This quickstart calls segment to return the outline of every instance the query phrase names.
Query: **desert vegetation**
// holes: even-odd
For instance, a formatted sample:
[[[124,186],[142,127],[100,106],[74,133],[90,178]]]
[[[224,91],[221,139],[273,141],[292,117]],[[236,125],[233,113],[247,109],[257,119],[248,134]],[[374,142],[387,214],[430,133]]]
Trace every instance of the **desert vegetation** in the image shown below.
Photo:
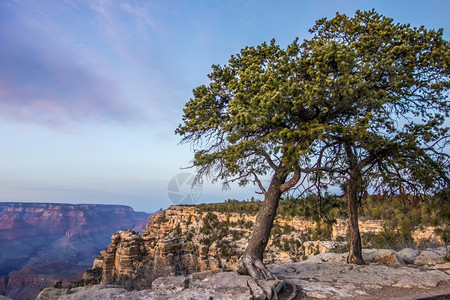
[[[436,241],[425,239],[415,242],[411,234],[417,229],[428,227],[434,227],[437,234],[447,246],[450,226],[450,203],[443,198],[443,193],[431,196],[419,197],[412,195],[393,196],[367,195],[361,202],[357,212],[362,220],[378,220],[382,221],[383,230],[378,233],[362,233],[362,245],[366,248],[383,248],[399,250],[408,247],[422,249],[440,245]],[[279,226],[276,220],[271,231],[271,238],[279,248],[287,249],[291,246],[308,241],[322,241],[331,240],[332,225],[339,221],[347,218],[345,207],[345,198],[336,196],[319,197],[313,194],[298,199],[292,198],[285,198],[280,200],[276,218],[296,218],[315,222],[315,226],[303,234],[300,240],[291,239],[277,240],[275,236],[282,234],[289,234],[293,229],[289,226]],[[229,200],[222,203],[201,204],[198,207],[201,212],[239,213],[251,215],[256,214],[263,202],[253,198],[247,201]],[[225,228],[239,225],[224,222],[221,226]],[[346,237],[342,236],[337,239],[342,242]],[[243,228],[250,229],[249,223]]]
[[[102,278],[101,282],[119,284],[129,290],[148,288],[156,278],[174,275],[184,275],[207,270],[217,270],[232,271],[236,269],[252,233],[259,208],[263,205],[262,201],[254,198],[246,201],[230,200],[220,203],[213,203],[194,206],[174,206],[154,216],[146,230],[141,234],[130,230],[117,233],[108,249],[100,258],[103,262],[103,269],[109,271],[112,276]],[[321,198],[317,195],[311,194],[300,199],[288,198],[281,199],[263,258],[264,264],[300,262],[322,253],[336,254],[349,252],[348,235],[345,211],[345,198],[334,196]],[[386,197],[379,195],[366,195],[359,207],[362,246],[366,248],[393,249],[397,251],[406,248],[426,250],[430,247],[443,247],[446,242],[443,232],[448,232],[448,204],[438,195],[422,198],[407,196]],[[72,287],[99,282],[102,272],[97,268],[86,273],[82,282],[72,283]],[[421,229],[428,232],[427,238],[420,238]]]

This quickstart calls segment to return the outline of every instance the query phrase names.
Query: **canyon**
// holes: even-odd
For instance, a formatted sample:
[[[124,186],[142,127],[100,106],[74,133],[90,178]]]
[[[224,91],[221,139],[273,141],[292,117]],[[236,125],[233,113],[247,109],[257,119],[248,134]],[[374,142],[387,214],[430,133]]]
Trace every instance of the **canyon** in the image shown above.
[[[170,207],[153,215],[142,233],[130,230],[117,232],[112,237],[109,245],[93,263],[92,269],[101,271],[101,284],[119,284],[127,288],[138,289],[149,288],[155,278],[180,275],[212,270],[236,271],[238,261],[244,250],[257,214],[242,212],[214,212],[202,210],[201,206],[179,206]],[[331,239],[327,241],[314,240],[312,231],[318,226],[315,222],[299,219],[295,217],[285,217],[277,216],[263,261],[268,264],[291,263],[303,261],[312,256],[322,253],[341,253],[346,251],[346,222],[339,220],[331,227]],[[425,237],[437,244],[442,244],[442,240],[434,232],[434,227],[421,227],[412,232],[412,237],[418,242]],[[379,220],[361,220],[359,225],[362,234],[375,234],[383,231],[383,222]]]
[[[131,229],[139,231],[145,228],[150,215],[146,213],[136,212],[130,207],[118,205],[82,204],[28,203],[0,202],[0,293],[15,299],[34,299],[42,288],[52,286],[58,281],[68,282],[80,279],[84,271],[90,268],[94,259],[109,241],[112,234],[118,230]]]
[[[47,288],[40,293],[36,300],[135,299],[272,299],[270,291],[276,291],[279,299],[383,299],[402,296],[423,298],[430,297],[447,297],[450,293],[450,263],[445,262],[446,249],[432,227],[417,227],[411,236],[418,242],[425,238],[442,247],[422,249],[407,248],[397,251],[390,249],[363,249],[363,255],[366,265],[346,265],[346,248],[345,235],[347,231],[345,222],[339,219],[330,229],[330,240],[314,240],[317,223],[295,217],[277,216],[264,259],[269,269],[278,277],[274,280],[255,280],[248,276],[236,274],[237,262],[244,249],[256,218],[255,212],[237,211],[217,211],[206,209],[204,205],[193,206],[177,205],[156,213],[151,218],[142,233],[131,230],[118,231],[112,235],[110,244],[93,263],[92,269],[83,274],[84,286],[78,287]],[[363,235],[381,233],[383,229],[383,220],[361,220],[359,225]]]
[[[62,289],[46,288],[39,299],[57,299],[63,293],[74,293],[78,290],[88,292],[92,289],[101,289],[101,293],[108,293],[120,286],[123,297],[135,297],[124,290],[142,290],[142,296],[152,289],[161,294],[174,292],[164,277],[175,281],[192,282],[204,278],[218,278],[214,286],[221,284],[221,280],[243,280],[248,286],[248,278],[234,276],[238,261],[244,250],[256,219],[257,206],[249,211],[240,208],[235,211],[218,211],[207,205],[175,205],[151,215],[134,212],[130,207],[114,205],[92,205],[0,203],[0,239],[2,246],[0,253],[0,291],[14,299],[33,299],[42,288],[53,286],[60,278]],[[347,226],[345,221],[339,220],[325,227],[316,222],[294,216],[277,215],[263,261],[274,268],[279,265],[278,273],[287,278],[292,275],[283,275],[287,269],[308,266],[300,263],[313,264],[310,268],[329,268],[321,263],[331,262],[330,266],[338,271],[345,260]],[[365,249],[364,258],[370,263],[400,266],[411,265],[422,268],[428,265],[443,265],[442,256],[446,254],[442,247],[439,253],[406,248],[399,252],[383,250],[378,251]],[[411,234],[416,244],[425,239],[435,245],[444,245],[432,226],[417,226]],[[361,219],[359,224],[362,236],[382,233],[385,229],[383,220]],[[324,284],[319,291],[305,282],[299,285],[307,288],[304,293],[326,295],[327,291],[334,290],[340,287]],[[409,270],[405,272],[414,278],[424,276]],[[447,282],[447,277],[439,275],[436,282]],[[371,294],[367,288],[356,286],[362,291]],[[180,296],[176,293],[172,295],[175,299]],[[72,296],[81,297],[83,292]],[[79,284],[88,286],[83,289]],[[364,272],[372,274],[370,269]]]

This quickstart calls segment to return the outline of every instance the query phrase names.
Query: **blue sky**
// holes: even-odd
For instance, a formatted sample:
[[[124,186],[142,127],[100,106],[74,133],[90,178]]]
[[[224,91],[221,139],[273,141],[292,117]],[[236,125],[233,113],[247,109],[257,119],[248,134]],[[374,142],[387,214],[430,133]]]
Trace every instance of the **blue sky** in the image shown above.
[[[137,210],[150,212],[171,205],[167,192],[169,180],[187,166],[194,155],[188,145],[178,145],[179,139],[173,132],[181,121],[182,109],[191,96],[193,87],[206,83],[211,64],[225,64],[230,56],[246,46],[256,45],[274,38],[284,47],[298,37],[302,40],[309,37],[308,30],[318,18],[333,17],[337,11],[351,15],[357,10],[369,10],[373,8],[398,22],[435,29],[444,28],[444,36],[448,41],[450,28],[450,0],[410,1],[330,1],[281,1],[193,0],[189,1],[39,0],[0,0],[0,201],[92,203],[123,204],[132,206]],[[220,184],[204,186],[199,202],[221,201],[229,198],[246,199],[255,196],[253,186],[222,191]]]

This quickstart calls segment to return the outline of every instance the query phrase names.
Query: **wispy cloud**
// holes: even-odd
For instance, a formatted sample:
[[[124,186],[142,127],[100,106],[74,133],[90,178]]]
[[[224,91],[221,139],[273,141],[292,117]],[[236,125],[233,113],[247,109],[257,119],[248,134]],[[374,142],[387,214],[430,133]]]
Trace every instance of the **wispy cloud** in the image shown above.
[[[162,26],[156,26],[157,23],[151,15],[152,9],[147,3],[132,3],[136,1],[121,2],[105,0],[90,1],[90,8],[95,14],[94,23],[99,32],[108,40],[108,44],[116,51],[120,58],[130,64],[138,71],[148,71],[148,67],[153,64],[152,55],[157,50],[156,41],[158,38],[158,33],[162,33]]]
[[[64,28],[58,28],[57,22],[51,22],[57,12],[49,12],[28,2],[22,6],[11,2],[5,2],[0,5],[0,87],[0,117],[23,122],[33,122],[52,127],[69,126],[73,123],[96,122],[127,122],[143,118],[142,114],[128,102],[119,85],[116,81],[102,70],[95,70],[93,63],[88,61],[88,54],[81,43],[74,43],[78,39],[64,34]],[[26,18],[31,14],[33,18]]]
[[[3,46],[0,50],[0,99],[1,116],[18,120],[61,126],[68,122],[76,122],[85,121],[96,122],[108,120],[127,121],[137,117],[138,113],[124,103],[121,98],[119,89],[111,82],[86,69],[67,61],[63,56],[47,56],[42,53],[30,54],[23,50],[18,53],[16,48],[9,49]]]
[[[155,31],[160,31],[161,28],[156,23],[154,19],[150,15],[148,8],[141,5],[133,5],[129,3],[121,3],[121,8],[126,12],[132,15],[139,23],[143,23],[147,25]]]

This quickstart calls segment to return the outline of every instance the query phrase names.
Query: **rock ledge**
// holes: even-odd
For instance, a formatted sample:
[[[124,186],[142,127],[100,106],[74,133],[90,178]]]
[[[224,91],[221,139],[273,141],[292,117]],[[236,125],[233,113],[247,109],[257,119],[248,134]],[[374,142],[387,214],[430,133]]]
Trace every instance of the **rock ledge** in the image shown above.
[[[362,266],[350,265],[339,262],[319,262],[306,261],[297,263],[274,264],[267,267],[286,283],[285,288],[290,284],[295,285],[304,299],[381,299],[376,297],[377,293],[385,288],[414,289],[425,292],[443,285],[450,286],[450,275],[436,268],[419,268],[415,266],[408,266],[372,264]],[[46,289],[38,296],[37,300],[69,299],[75,300],[82,299],[193,299],[228,299],[233,300],[262,299],[266,298],[264,293],[249,276],[239,275],[235,272],[222,272],[216,271],[193,274],[186,276],[176,276],[160,277],[153,282],[151,290],[131,291],[115,286],[99,286],[79,288],[70,292],[64,292],[60,290],[58,296],[55,289]],[[281,290],[282,294],[289,294]]]

